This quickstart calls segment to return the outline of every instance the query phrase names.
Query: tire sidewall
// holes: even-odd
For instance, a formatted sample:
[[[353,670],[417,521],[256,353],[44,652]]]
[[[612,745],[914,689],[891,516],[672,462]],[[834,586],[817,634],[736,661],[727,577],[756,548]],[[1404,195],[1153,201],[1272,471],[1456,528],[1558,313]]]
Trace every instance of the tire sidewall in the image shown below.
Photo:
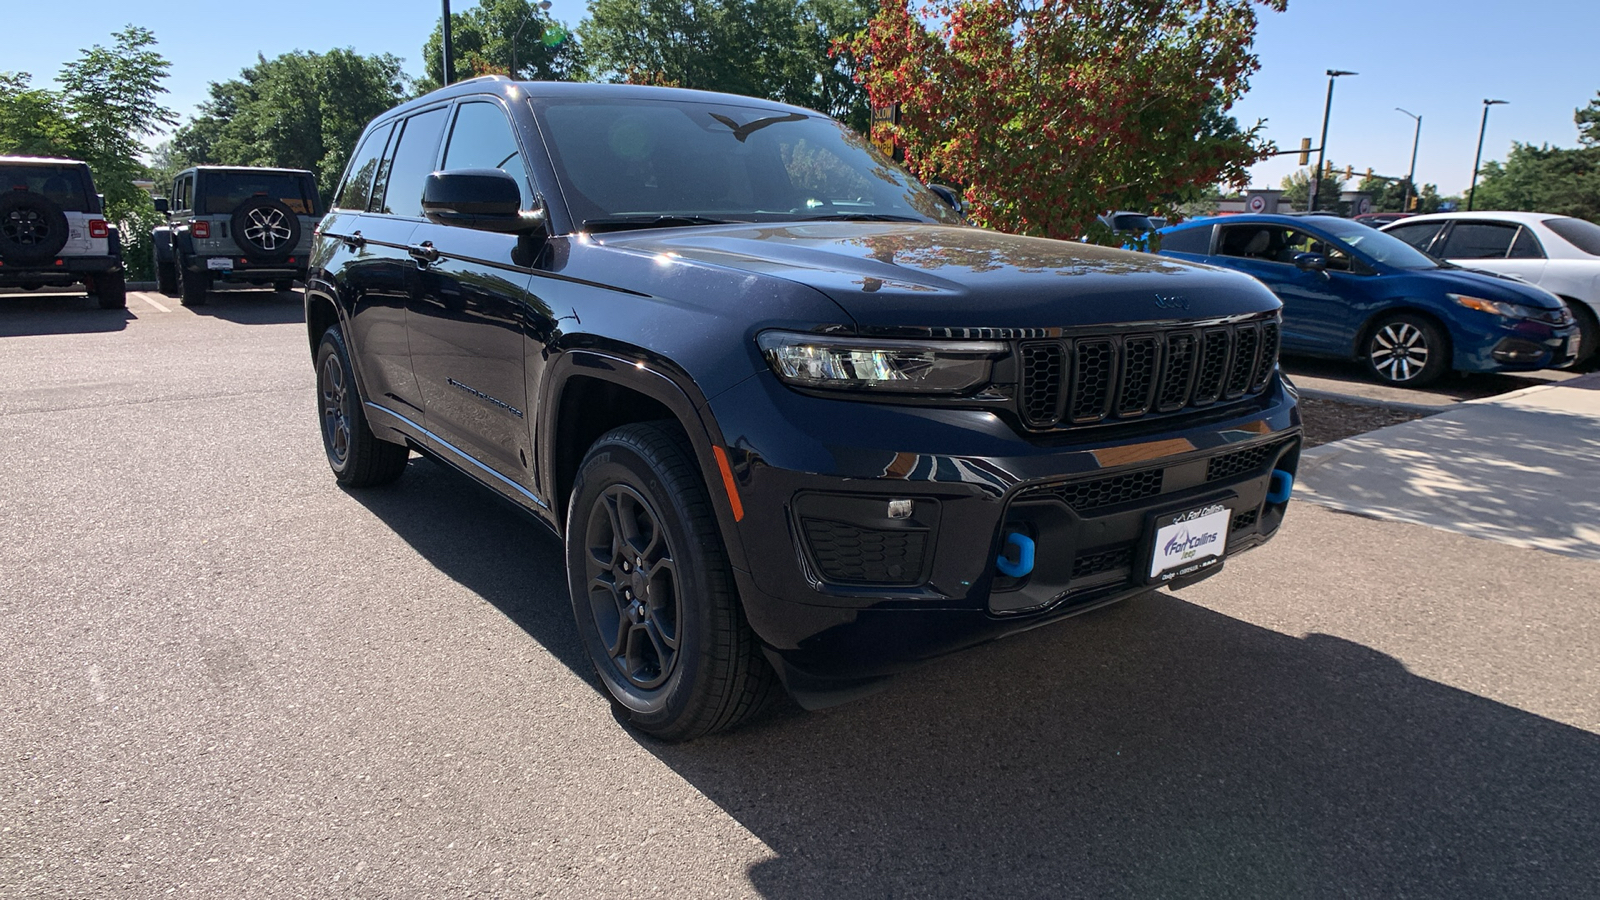
[[[574,486],[569,509],[566,542],[569,590],[580,639],[609,695],[634,723],[642,727],[678,720],[694,697],[696,682],[703,677],[706,664],[703,642],[712,629],[706,597],[708,559],[693,537],[687,511],[650,464],[629,442],[605,438],[590,451]],[[596,500],[604,490],[617,483],[627,484],[644,498],[666,530],[669,548],[675,560],[680,604],[680,648],[674,671],[662,687],[646,692],[627,682],[611,662],[597,632],[589,605],[586,566],[587,545],[585,538]]]
[[[302,235],[302,228],[298,215],[281,201],[268,197],[253,197],[240,204],[231,215],[230,226],[234,240],[246,258],[253,262],[264,263],[281,263],[293,255]],[[249,224],[247,218],[250,212],[259,209],[280,212],[291,234],[278,249],[270,251],[257,247],[245,238],[245,231]]]
[[[326,458],[337,479],[348,474],[356,454],[354,443],[358,439],[354,412],[346,414],[352,420],[349,425],[351,432],[345,458],[342,462],[337,459],[333,450],[326,417],[322,407],[324,361],[331,355],[337,357],[344,380],[347,394],[355,392],[359,402],[359,394],[356,390],[352,366],[340,332],[336,326],[325,331],[319,343],[315,361],[316,388],[318,423]]]

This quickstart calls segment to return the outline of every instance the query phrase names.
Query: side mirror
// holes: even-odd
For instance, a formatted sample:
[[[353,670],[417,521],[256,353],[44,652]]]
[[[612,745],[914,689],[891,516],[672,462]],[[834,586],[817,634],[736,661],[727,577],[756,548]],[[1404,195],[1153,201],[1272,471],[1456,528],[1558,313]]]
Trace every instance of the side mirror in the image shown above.
[[[153,200],[154,207],[157,212],[163,214],[167,214],[170,208],[168,199],[163,197],[155,197]]]
[[[501,170],[478,168],[431,173],[426,179],[422,199],[422,210],[425,217],[435,224],[462,227],[499,233],[522,234],[544,230],[545,218],[544,209],[521,210],[521,191],[514,177]]]
[[[1293,256],[1293,261],[1297,268],[1303,271],[1313,271],[1322,272],[1327,269],[1327,259],[1324,255],[1313,253],[1300,253]]]
[[[961,196],[952,188],[942,184],[927,184],[928,188],[936,194],[948,205],[959,213],[964,213]]]

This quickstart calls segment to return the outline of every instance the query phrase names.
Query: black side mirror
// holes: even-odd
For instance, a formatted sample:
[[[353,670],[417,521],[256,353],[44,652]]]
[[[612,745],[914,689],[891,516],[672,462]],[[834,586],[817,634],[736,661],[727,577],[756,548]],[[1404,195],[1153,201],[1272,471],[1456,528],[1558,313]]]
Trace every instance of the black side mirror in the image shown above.
[[[948,205],[959,213],[964,214],[962,199],[955,189],[943,184],[927,184],[928,188],[936,194]]]
[[[153,200],[154,208],[158,213],[165,214],[169,213],[169,201],[163,197],[155,197]]]
[[[422,202],[423,215],[432,223],[509,234],[524,234],[543,230],[545,223],[544,209],[521,210],[521,191],[515,179],[502,170],[479,168],[432,173],[425,181]]]
[[[1313,253],[1298,253],[1293,257],[1293,261],[1297,268],[1303,271],[1313,271],[1322,272],[1327,269],[1327,259],[1324,255]]]

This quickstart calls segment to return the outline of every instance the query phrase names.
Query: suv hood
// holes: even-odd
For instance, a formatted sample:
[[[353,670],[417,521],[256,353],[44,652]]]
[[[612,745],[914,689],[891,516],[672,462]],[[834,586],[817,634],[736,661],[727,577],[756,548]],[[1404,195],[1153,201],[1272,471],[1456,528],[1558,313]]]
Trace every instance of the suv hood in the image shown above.
[[[1207,319],[1276,309],[1280,305],[1271,292],[1247,275],[1165,257],[1054,240],[1014,236],[975,228],[903,223],[822,222],[713,226],[594,234],[593,242],[614,249],[777,277],[810,286],[828,296],[847,312],[864,332],[915,331],[924,328],[1046,328],[1118,323]]]

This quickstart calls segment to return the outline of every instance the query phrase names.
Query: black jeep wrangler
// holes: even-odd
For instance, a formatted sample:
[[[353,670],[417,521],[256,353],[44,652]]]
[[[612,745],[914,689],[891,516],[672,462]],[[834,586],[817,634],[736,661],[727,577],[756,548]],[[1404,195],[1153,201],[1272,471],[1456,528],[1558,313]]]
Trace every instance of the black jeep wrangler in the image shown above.
[[[153,230],[153,253],[159,291],[179,295],[184,306],[203,305],[214,282],[270,285],[277,291],[291,290],[294,281],[305,279],[314,231],[321,214],[314,174],[305,170],[247,167],[202,166],[184,170],[175,177],[171,198],[156,198],[156,209],[168,216],[168,223]]]
[[[96,191],[88,164],[67,159],[0,156],[0,286],[34,290],[45,287],[70,287],[81,283],[105,310],[126,307],[125,275],[118,229],[104,218],[103,201]]]
[[[1299,457],[1300,421],[1293,392],[1277,372],[1280,302],[1252,278],[1150,255],[978,230],[846,127],[809,110],[736,96],[637,86],[513,82],[494,76],[447,87],[383,114],[366,129],[318,238],[305,297],[325,452],[338,482],[352,488],[399,478],[413,449],[452,466],[528,511],[566,543],[568,585],[580,636],[607,691],[635,726],[665,739],[687,739],[736,724],[783,685],[807,707],[838,701],[929,658],[1220,570],[1227,557],[1266,542],[1283,522]]]

